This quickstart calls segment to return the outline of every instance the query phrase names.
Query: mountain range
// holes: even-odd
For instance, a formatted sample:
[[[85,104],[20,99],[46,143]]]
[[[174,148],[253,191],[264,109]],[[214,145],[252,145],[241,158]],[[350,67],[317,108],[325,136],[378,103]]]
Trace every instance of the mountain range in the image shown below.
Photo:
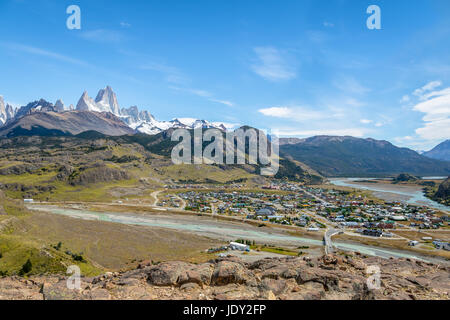
[[[110,86],[99,91],[94,100],[85,91],[76,105],[65,106],[61,99],[53,104],[43,99],[30,103],[15,110],[10,104],[6,104],[0,96],[0,136],[9,137],[38,135],[39,136],[71,136],[90,131],[95,131],[108,136],[119,136],[139,134],[156,135],[178,128],[192,129],[199,128],[216,128],[227,131],[223,124],[188,118],[174,119],[170,121],[160,121],[147,111],[142,111],[136,106],[121,109],[116,95]],[[433,175],[450,175],[450,162],[443,160],[449,160],[450,140],[444,142],[432,150],[421,155],[415,151],[405,148],[399,148],[386,141],[351,137],[318,136],[304,139],[292,138],[280,138],[280,149],[283,177],[295,176],[295,171],[302,167],[308,172],[313,172],[313,176],[381,176],[408,173],[418,176]]]
[[[430,176],[434,175],[445,176],[450,175],[450,162],[433,159],[419,154],[411,149],[396,147],[387,141],[371,139],[372,138],[365,139],[346,136],[316,136],[305,139],[280,139],[280,155],[292,157],[293,159],[303,163],[325,176],[363,176],[367,177],[372,176],[377,176],[396,175],[402,173],[408,173],[419,176]]]
[[[84,131],[95,130],[108,135],[119,135],[136,132],[152,135],[173,128],[195,129],[200,127],[205,128],[215,128],[226,130],[225,126],[220,123],[212,123],[208,121],[188,118],[174,119],[170,121],[159,121],[147,111],[140,111],[136,105],[128,108],[121,108],[119,104],[115,93],[109,85],[99,91],[94,101],[85,90],[76,106],[71,105],[67,108],[60,98],[53,104],[43,99],[31,103],[16,110],[9,104],[5,105],[2,97],[0,97],[0,136],[10,136],[18,132],[28,132],[33,128],[42,131],[41,129],[57,130],[71,134],[77,134]],[[106,123],[115,122],[113,126],[121,129],[114,133]],[[78,126],[66,125],[60,120],[69,119]],[[92,118],[85,123],[88,114],[92,114]],[[131,129],[123,131],[123,125]],[[58,119],[56,125],[52,120]],[[51,118],[48,113],[52,113]],[[94,121],[98,121],[97,126]]]
[[[450,139],[441,143],[428,152],[424,152],[423,155],[432,158],[442,160],[450,161]]]

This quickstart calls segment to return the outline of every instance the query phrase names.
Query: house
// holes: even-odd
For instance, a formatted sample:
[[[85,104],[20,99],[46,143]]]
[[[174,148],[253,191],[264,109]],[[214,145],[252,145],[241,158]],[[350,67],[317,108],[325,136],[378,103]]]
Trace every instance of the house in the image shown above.
[[[250,247],[247,245],[235,242],[230,242],[230,246],[229,244],[230,249],[235,250],[244,251],[249,252],[250,251]]]
[[[257,216],[272,216],[276,210],[272,208],[261,208],[263,209],[259,209],[256,213]]]
[[[411,241],[410,241],[408,245],[411,246],[416,246],[419,242],[415,240]]]
[[[303,219],[300,219],[296,224],[297,226],[304,227],[307,225],[307,221]]]
[[[24,199],[24,203],[32,203],[35,201],[32,199]]]
[[[369,229],[365,229],[363,232],[363,235],[377,237],[381,237],[382,235],[382,231],[380,230]]]
[[[450,249],[450,245],[449,243],[437,240],[433,241],[433,243],[434,244],[436,249],[441,250],[443,249],[449,251]]]
[[[389,218],[395,221],[406,221],[407,219],[406,217],[402,216],[392,216]]]

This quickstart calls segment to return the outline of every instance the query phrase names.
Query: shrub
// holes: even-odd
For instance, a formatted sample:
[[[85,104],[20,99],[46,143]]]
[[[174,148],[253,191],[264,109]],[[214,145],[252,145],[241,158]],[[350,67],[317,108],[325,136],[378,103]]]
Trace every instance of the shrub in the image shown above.
[[[31,273],[32,268],[32,264],[29,258],[22,267],[22,268],[19,273],[20,275],[24,275],[29,273],[30,271]]]

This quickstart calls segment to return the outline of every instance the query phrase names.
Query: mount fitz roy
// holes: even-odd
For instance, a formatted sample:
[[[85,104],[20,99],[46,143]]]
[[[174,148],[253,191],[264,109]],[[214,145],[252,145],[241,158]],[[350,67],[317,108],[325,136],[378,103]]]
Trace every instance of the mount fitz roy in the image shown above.
[[[120,108],[116,95],[110,86],[107,86],[106,88],[99,91],[95,100],[89,97],[88,93],[85,91],[78,102],[76,108],[77,111],[86,111],[109,112],[118,117],[130,127],[138,132],[144,133],[152,135],[173,128],[182,128],[193,129],[201,127],[204,128],[217,128],[223,130],[227,130],[223,124],[214,124],[204,120],[190,119],[175,119],[171,121],[158,121],[147,111],[139,111],[138,106],[132,106],[128,108]]]
[[[60,98],[53,104],[43,99],[31,103],[16,110],[10,105],[5,103],[2,96],[0,96],[0,136],[15,134],[24,130],[31,132],[37,128],[73,134],[77,134],[89,130],[96,130],[109,135],[117,135],[137,133],[142,133],[153,135],[172,128],[183,128],[187,129],[204,128],[214,128],[227,130],[223,124],[188,118],[176,119],[169,121],[158,121],[147,111],[140,111],[136,105],[128,108],[120,108],[116,95],[110,86],[99,91],[94,101],[85,90],[75,107],[71,105],[67,107]]]

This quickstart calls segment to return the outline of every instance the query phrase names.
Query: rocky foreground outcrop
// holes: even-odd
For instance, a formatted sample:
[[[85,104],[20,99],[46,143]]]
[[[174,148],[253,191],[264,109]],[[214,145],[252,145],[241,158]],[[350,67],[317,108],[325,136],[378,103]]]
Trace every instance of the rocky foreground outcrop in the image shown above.
[[[195,299],[235,300],[240,299],[318,300],[343,299],[367,300],[378,299],[449,299],[450,285],[450,268],[407,259],[397,259],[365,258],[358,255],[334,256],[327,255],[321,258],[268,258],[252,263],[245,263],[234,257],[222,258],[202,264],[192,264],[184,262],[168,262],[155,265],[143,262],[136,270],[119,273],[110,273],[94,278],[81,278],[81,290],[71,290],[67,288],[67,278],[63,276],[40,276],[28,278],[9,277],[0,279],[0,299],[43,299],[50,300],[73,299],[100,300],[133,299]],[[368,266],[377,266],[380,270],[380,289],[369,289],[367,282],[367,270]]]

